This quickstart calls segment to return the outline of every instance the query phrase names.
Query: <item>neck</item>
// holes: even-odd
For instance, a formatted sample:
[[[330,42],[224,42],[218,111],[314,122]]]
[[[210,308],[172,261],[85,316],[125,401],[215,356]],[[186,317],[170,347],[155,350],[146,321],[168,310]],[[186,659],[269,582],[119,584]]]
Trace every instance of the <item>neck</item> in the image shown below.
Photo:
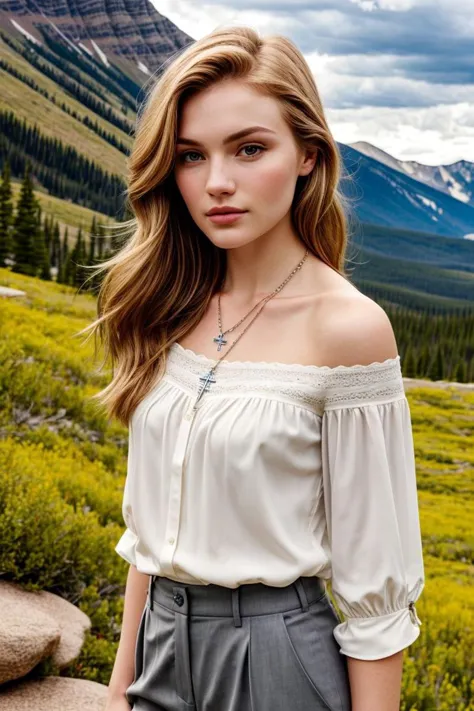
[[[300,239],[296,237],[286,242],[281,248],[272,242],[265,244],[258,240],[238,248],[227,250],[227,267],[226,276],[221,292],[223,296],[230,296],[240,302],[252,303],[271,293],[286,279],[302,260],[305,254],[306,248]],[[287,292],[296,275],[296,273],[284,288]]]

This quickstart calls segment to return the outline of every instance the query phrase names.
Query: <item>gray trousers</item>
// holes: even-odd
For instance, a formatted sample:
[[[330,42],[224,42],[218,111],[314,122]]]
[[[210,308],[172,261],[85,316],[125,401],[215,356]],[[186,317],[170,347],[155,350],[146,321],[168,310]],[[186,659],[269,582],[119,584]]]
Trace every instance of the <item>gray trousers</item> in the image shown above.
[[[301,577],[287,587],[274,587],[259,583],[242,585],[234,589],[216,585],[188,585],[160,576],[150,576],[148,595],[139,626],[135,652],[135,678],[125,693],[133,711],[351,711],[351,703],[347,661],[331,631],[340,620],[326,592],[323,581],[316,577]]]

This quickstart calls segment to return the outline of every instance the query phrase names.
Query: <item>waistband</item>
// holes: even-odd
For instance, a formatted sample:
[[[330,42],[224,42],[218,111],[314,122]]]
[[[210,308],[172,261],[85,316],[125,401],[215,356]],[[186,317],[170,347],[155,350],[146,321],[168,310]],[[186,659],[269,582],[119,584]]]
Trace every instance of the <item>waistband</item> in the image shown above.
[[[203,585],[182,584],[169,578],[151,575],[149,585],[147,603],[150,608],[156,603],[176,612],[193,616],[233,617],[236,626],[241,626],[241,617],[275,613],[288,611],[299,607],[306,611],[310,605],[326,597],[326,586],[323,579],[315,576],[309,577],[300,577],[287,586],[282,587],[270,586],[260,583],[243,584],[235,588],[229,588],[215,584]]]

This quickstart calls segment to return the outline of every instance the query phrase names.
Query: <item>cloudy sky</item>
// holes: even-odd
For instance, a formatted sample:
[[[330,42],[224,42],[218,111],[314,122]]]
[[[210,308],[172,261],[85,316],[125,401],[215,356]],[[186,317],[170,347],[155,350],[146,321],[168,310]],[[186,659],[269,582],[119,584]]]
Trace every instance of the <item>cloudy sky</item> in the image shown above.
[[[430,165],[449,164],[461,159],[474,160],[474,0],[206,0],[152,0],[155,8],[196,40],[220,25],[250,24],[261,34],[280,33],[290,38],[302,52],[312,70],[321,95],[330,127],[337,141],[347,144],[366,140],[402,160],[414,160]]]

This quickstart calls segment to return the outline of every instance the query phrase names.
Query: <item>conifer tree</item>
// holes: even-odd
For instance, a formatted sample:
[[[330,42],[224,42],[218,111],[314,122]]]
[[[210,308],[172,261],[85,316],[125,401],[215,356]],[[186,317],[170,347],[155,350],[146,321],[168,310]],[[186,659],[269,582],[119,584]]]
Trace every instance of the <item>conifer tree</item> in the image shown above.
[[[69,248],[68,233],[67,227],[65,230],[63,242],[62,257],[63,261],[62,268],[62,283],[72,285],[73,266],[72,261],[72,253]]]
[[[437,344],[434,350],[431,363],[429,369],[428,375],[429,379],[435,381],[439,380],[443,380],[444,376],[444,358],[441,346]]]
[[[95,214],[92,219],[90,231],[89,253],[88,258],[88,264],[90,265],[94,264],[96,256],[95,251],[97,236],[97,222]]]
[[[9,162],[5,161],[2,172],[0,187],[0,267],[5,266],[7,257],[11,254],[13,245],[12,243],[11,228],[13,220],[13,207],[11,181],[11,174]]]
[[[52,230],[51,251],[51,264],[57,268],[59,268],[59,263],[61,260],[61,253],[60,232],[59,223],[56,221]]]
[[[37,200],[36,211],[38,230],[33,245],[32,262],[34,265],[36,274],[42,273],[43,271],[46,260],[46,256],[48,256],[47,262],[49,266],[49,255],[45,254],[48,252],[48,248],[45,243],[45,238],[42,223],[42,211],[39,203]]]
[[[51,271],[50,254],[43,237],[41,238],[42,250],[42,262],[40,266],[40,278],[44,280],[51,281]]]
[[[51,218],[46,215],[43,222],[43,227],[42,227],[45,246],[49,253],[50,252],[52,239],[53,219],[52,215]]]
[[[412,345],[409,343],[406,350],[404,360],[404,371],[403,376],[410,378],[417,378],[417,372],[416,359]]]
[[[87,253],[83,235],[82,226],[80,226],[78,231],[75,245],[71,254],[72,262],[72,268],[71,283],[78,288],[82,286],[87,276],[82,266],[86,264],[87,258]]]
[[[37,272],[37,243],[41,230],[38,221],[38,203],[34,195],[31,173],[31,165],[29,161],[26,166],[17,207],[17,211],[14,222],[13,239],[13,251],[15,263],[11,269],[15,272],[35,276]]]
[[[99,262],[102,261],[104,253],[104,247],[105,247],[104,243],[105,237],[102,222],[97,222],[97,239],[98,243],[97,256]]]

